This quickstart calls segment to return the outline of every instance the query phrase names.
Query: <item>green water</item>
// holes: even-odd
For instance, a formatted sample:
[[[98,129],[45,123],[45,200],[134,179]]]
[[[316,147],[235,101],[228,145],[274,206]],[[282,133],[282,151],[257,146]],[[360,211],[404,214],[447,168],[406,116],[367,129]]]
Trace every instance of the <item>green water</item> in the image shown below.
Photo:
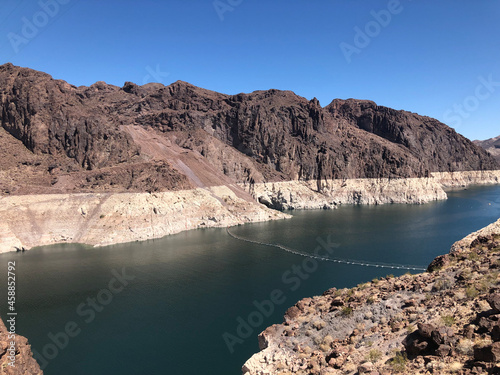
[[[331,287],[347,287],[391,273],[398,275],[406,271],[338,264],[327,262],[305,263],[305,259],[278,249],[239,241],[229,237],[223,228],[191,231],[153,241],[94,248],[77,245],[60,245],[35,249],[24,253],[8,253],[0,256],[2,285],[6,285],[7,261],[15,261],[17,270],[17,332],[28,337],[33,349],[47,360],[44,371],[46,375],[58,374],[239,374],[242,363],[258,350],[257,336],[265,327],[282,321],[283,313],[300,298],[319,294]],[[450,192],[448,200],[424,205],[346,206],[334,211],[295,211],[291,220],[253,224],[233,228],[232,232],[243,237],[265,242],[279,243],[304,252],[313,252],[321,239],[335,242],[334,257],[380,262],[410,264],[425,266],[436,256],[447,252],[453,242],[490,223],[500,217],[500,186],[493,186]],[[6,286],[0,289],[1,317],[6,318]],[[122,273],[123,269],[132,279],[119,284],[111,270]],[[266,317],[255,306],[270,299],[272,292],[275,303],[267,303]],[[237,329],[241,321],[249,321],[256,327],[249,326],[238,335]],[[95,308],[90,306],[87,298],[98,298]],[[68,324],[73,337],[64,338]],[[50,334],[59,341],[60,349],[54,345]],[[233,339],[228,346],[223,337]]]

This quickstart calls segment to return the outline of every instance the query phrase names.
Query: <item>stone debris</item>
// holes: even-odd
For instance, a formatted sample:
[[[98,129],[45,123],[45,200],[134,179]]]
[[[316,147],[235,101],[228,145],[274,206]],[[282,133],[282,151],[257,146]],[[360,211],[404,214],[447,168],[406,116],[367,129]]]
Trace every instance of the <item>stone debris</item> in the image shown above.
[[[351,289],[330,289],[321,296],[303,299],[286,311],[284,323],[265,330],[259,337],[261,351],[250,358],[243,367],[243,375],[281,374],[390,374],[397,373],[420,374],[500,374],[500,219],[498,221],[453,245],[453,249],[461,249],[436,258],[425,273],[395,277],[390,276],[368,282]]]

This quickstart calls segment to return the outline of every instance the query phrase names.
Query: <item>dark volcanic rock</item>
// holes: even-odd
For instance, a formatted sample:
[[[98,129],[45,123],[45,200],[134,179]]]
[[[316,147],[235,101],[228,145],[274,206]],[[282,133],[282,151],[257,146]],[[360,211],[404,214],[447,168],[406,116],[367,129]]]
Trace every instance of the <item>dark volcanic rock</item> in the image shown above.
[[[478,141],[478,140],[474,141],[475,144],[481,147],[494,156],[499,163],[500,161],[500,136],[493,138],[482,141]]]
[[[420,167],[417,171],[424,174],[435,171],[455,171],[475,169],[479,170],[492,168],[494,164],[491,157],[486,158],[482,150],[478,150],[473,143],[462,136],[449,127],[432,118],[405,111],[399,111],[381,106],[377,106],[374,102],[349,99],[345,100],[336,99],[326,108],[334,117],[347,119],[350,124],[371,133],[375,134],[407,149],[410,153],[421,157]]]
[[[301,300],[288,312],[283,324],[273,326],[266,334],[267,348],[253,356],[244,364],[243,371],[245,375],[288,373],[308,375],[372,373],[383,374],[405,373],[410,374],[495,374],[499,373],[500,351],[500,314],[493,308],[500,288],[500,274],[489,265],[500,261],[500,248],[489,246],[497,242],[500,231],[500,218],[497,222],[454,244],[448,260],[439,270],[415,275],[406,275],[376,279],[350,289],[328,290],[323,295]],[[450,287],[431,289],[438,281],[456,279]]]
[[[478,361],[489,362],[496,362],[500,361],[500,342],[496,342],[488,346],[482,347],[474,347],[474,359]]]
[[[500,313],[500,294],[496,293],[493,293],[488,296],[488,302],[496,314]]]
[[[500,169],[494,159],[482,149],[436,120],[415,114],[379,106],[372,102],[353,100],[336,100],[322,109],[317,99],[308,100],[288,91],[271,90],[254,92],[250,94],[226,95],[202,89],[181,81],[169,85],[149,84],[140,86],[127,81],[122,88],[98,82],[89,87],[76,87],[41,72],[6,64],[0,67],[0,90],[1,124],[11,137],[21,141],[25,148],[2,158],[0,169],[8,169],[14,185],[22,185],[51,187],[64,175],[64,181],[73,180],[72,191],[109,188],[109,184],[95,185],[93,180],[77,184],[74,180],[87,180],[86,172],[127,165],[122,172],[131,175],[122,181],[131,180],[140,170],[153,175],[158,168],[151,160],[163,160],[162,183],[156,185],[165,190],[219,183],[227,177],[233,182],[252,182],[310,179],[425,176],[434,171]],[[155,190],[153,179],[137,184],[121,183],[111,188],[117,190]],[[187,154],[200,170],[207,169],[200,164],[202,159],[212,167],[213,181],[203,180],[197,173],[195,165],[182,158]],[[33,170],[39,174],[36,180],[26,182],[21,175],[33,175]],[[29,173],[23,173],[22,163],[33,163]],[[0,148],[7,148],[12,141],[5,136]],[[29,158],[19,156],[29,151]],[[71,189],[62,184],[62,191]],[[5,191],[12,187],[0,187]]]

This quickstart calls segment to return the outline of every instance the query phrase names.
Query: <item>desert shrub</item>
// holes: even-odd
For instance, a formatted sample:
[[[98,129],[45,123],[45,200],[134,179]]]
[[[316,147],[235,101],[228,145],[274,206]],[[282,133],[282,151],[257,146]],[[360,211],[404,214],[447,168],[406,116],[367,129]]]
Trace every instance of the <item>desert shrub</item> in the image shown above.
[[[359,290],[365,290],[368,286],[368,284],[366,283],[361,283],[363,284],[359,284],[358,287]]]
[[[476,298],[479,294],[478,290],[473,286],[469,286],[468,288],[467,286],[465,293],[466,291],[466,296],[469,298]]]
[[[352,308],[348,306],[344,306],[341,310],[341,314],[344,316],[348,316],[352,314],[353,310]]]
[[[433,290],[436,291],[440,291],[449,289],[453,286],[454,282],[452,279],[448,278],[441,278],[437,280],[436,280],[433,286]]]
[[[323,329],[326,325],[326,323],[322,320],[317,320],[313,323],[313,327],[318,330],[319,330]]]
[[[371,349],[368,354],[367,356],[367,360],[373,363],[374,363],[381,359],[382,355],[382,353],[377,349]]]
[[[465,338],[461,338],[456,345],[455,349],[459,354],[466,355],[472,355],[473,353],[473,348],[474,344],[472,340]]]
[[[457,362],[452,362],[449,367],[449,371],[452,373],[457,373],[461,371],[463,367],[463,365],[461,363]]]
[[[330,346],[333,342],[334,341],[332,336],[328,335],[326,336],[325,336],[323,340],[323,344],[326,345]]]
[[[468,255],[468,259],[472,261],[476,261],[479,260],[479,256],[477,252],[473,251],[471,251]]]
[[[396,352],[396,354],[389,362],[389,364],[395,372],[401,372],[405,370],[406,366],[408,360],[407,359],[406,353],[398,352]]]
[[[498,277],[499,273],[495,271],[494,271],[487,274],[483,277],[483,281],[489,285],[490,286],[496,285]]]
[[[441,316],[441,319],[446,326],[451,327],[455,322],[455,318],[451,315],[444,315],[446,316]]]

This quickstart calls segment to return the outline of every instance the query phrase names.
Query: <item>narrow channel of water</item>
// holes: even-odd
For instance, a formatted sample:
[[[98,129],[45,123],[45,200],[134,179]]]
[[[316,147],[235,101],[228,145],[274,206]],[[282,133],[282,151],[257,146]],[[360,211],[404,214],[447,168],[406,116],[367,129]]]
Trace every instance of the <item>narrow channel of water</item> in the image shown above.
[[[78,245],[61,245],[39,248],[23,253],[0,254],[0,268],[6,271],[7,261],[15,261],[17,268],[17,332],[28,337],[33,349],[47,360],[45,375],[174,374],[239,374],[242,363],[258,350],[257,336],[266,326],[281,322],[284,312],[300,298],[319,294],[331,287],[348,287],[391,273],[397,275],[407,271],[316,261],[295,255],[278,248],[240,241],[229,236],[224,229],[208,229],[185,232],[159,240],[95,248]],[[453,242],[500,218],[500,186],[493,186],[450,192],[448,200],[424,205],[345,206],[333,211],[295,211],[291,220],[253,224],[232,228],[231,232],[240,237],[276,244],[312,254],[323,242],[333,244],[330,255],[337,258],[425,266],[436,256],[447,252]],[[6,286],[0,289],[2,318],[6,318]],[[271,308],[264,302],[275,296],[271,312],[260,313],[257,306]],[[238,327],[249,318],[255,327]],[[74,337],[65,338],[64,330],[69,328]],[[2,271],[2,284],[6,285],[6,272]],[[51,337],[59,341],[60,348],[56,347]]]

